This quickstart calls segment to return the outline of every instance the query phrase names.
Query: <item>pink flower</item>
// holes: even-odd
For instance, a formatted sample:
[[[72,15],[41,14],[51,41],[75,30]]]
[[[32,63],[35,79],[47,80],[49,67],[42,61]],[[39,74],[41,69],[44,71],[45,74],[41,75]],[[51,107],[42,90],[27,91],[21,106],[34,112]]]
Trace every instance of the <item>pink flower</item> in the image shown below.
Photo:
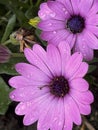
[[[44,41],[45,40],[49,42],[49,44],[53,44],[57,46],[58,44],[61,40],[65,40],[68,42],[69,42],[70,47],[73,49],[73,53],[77,51],[82,53],[85,60],[92,60],[93,56],[93,49],[98,49],[98,38],[97,40],[98,34],[98,26],[97,28],[98,22],[98,13],[97,15],[98,9],[98,2],[95,0],[72,0],[57,0],[55,1],[49,1],[40,5],[39,16],[41,18],[41,22],[38,25],[38,27],[42,30],[41,37]]]
[[[9,80],[9,84],[14,88],[16,88],[10,93],[10,97],[13,101],[17,101],[20,102],[16,108],[15,110],[16,114],[21,115],[25,115],[23,121],[24,125],[29,125],[33,123],[38,120],[38,130],[48,130],[50,127],[50,130],[72,130],[73,124],[73,122],[78,125],[82,124],[81,123],[81,116],[80,114],[86,115],[90,114],[91,110],[90,104],[94,101],[92,93],[88,90],[89,86],[87,82],[83,77],[87,72],[88,68],[88,64],[82,61],[83,58],[81,54],[77,52],[75,53],[71,56],[70,48],[68,44],[63,41],[57,46],[57,47],[51,44],[48,45],[46,51],[39,45],[35,44],[32,50],[28,48],[25,49],[24,53],[29,63],[19,63],[15,65],[16,70],[19,74],[20,75],[14,77]]]

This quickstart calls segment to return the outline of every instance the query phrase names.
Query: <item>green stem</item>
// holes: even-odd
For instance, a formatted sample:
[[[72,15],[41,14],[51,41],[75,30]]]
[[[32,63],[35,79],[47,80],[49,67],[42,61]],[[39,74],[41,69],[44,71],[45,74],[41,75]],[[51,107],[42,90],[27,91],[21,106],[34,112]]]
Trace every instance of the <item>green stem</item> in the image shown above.
[[[8,40],[3,43],[0,44],[5,45],[6,45],[12,42],[11,41],[10,39]]]
[[[40,4],[42,0],[37,0],[36,6],[37,8]]]
[[[22,53],[12,53],[12,57],[24,57],[24,54]]]

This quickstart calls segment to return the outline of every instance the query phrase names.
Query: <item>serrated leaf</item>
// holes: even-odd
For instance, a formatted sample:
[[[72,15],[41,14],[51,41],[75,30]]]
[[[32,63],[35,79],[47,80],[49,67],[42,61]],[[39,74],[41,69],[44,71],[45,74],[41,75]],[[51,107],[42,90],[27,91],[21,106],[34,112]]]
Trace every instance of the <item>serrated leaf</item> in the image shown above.
[[[0,114],[4,115],[8,108],[9,104],[11,101],[9,98],[9,93],[11,89],[9,87],[0,76]]]
[[[0,65],[0,74],[7,74],[12,75],[16,75],[17,73],[15,70],[15,64],[17,63],[26,61],[25,57],[13,57],[11,58],[10,58],[9,62],[1,64]]]
[[[16,21],[16,16],[14,14],[9,20],[4,33],[2,38],[1,43],[5,42],[9,36],[13,29]]]

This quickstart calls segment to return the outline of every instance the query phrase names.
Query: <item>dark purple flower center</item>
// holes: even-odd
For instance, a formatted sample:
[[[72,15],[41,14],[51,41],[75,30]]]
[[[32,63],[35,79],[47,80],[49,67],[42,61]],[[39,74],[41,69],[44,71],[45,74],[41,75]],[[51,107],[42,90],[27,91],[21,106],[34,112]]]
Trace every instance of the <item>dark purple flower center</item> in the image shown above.
[[[67,27],[73,34],[80,33],[82,32],[85,27],[85,22],[84,18],[79,15],[74,15],[70,17],[67,22]]]
[[[50,83],[50,92],[54,95],[58,97],[63,97],[69,92],[69,88],[68,81],[62,76],[58,77],[53,78],[51,82]]]

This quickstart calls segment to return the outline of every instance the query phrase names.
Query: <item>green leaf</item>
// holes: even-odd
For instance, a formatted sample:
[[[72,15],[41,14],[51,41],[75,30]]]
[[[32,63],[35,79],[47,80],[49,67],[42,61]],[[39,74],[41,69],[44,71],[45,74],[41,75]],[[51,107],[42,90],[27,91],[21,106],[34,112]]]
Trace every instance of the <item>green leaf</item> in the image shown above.
[[[88,62],[89,64],[94,63],[98,63],[98,58],[95,57],[94,59]]]
[[[38,29],[37,30],[36,28],[35,33],[39,40],[42,44],[44,46],[46,46],[48,44],[40,38],[41,31]]]
[[[0,65],[0,74],[6,74],[13,75],[17,75],[17,72],[15,70],[15,64],[17,63],[26,61],[25,57],[18,57],[16,54],[16,57],[14,57],[10,58],[9,62],[1,64]]]
[[[4,81],[0,76],[0,114],[4,115],[8,108],[9,104],[11,101],[9,98],[9,93],[11,90],[8,85],[4,82]]]
[[[7,25],[3,36],[1,42],[2,43],[6,41],[13,29],[16,21],[16,16],[14,14],[9,20]]]
[[[90,73],[94,71],[97,67],[94,65],[89,65],[89,68],[88,73]]]

